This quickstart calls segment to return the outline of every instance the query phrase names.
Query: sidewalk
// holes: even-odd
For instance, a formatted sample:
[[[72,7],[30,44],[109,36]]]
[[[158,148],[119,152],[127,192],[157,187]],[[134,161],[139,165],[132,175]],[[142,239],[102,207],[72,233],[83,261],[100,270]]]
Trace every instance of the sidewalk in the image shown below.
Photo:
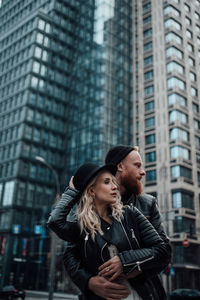
[[[26,290],[26,300],[32,300],[37,299],[44,300],[48,299],[48,292],[38,291],[30,290]],[[78,296],[73,294],[63,293],[56,293],[56,291],[53,295],[53,300],[63,300],[61,299],[70,300],[78,300]]]

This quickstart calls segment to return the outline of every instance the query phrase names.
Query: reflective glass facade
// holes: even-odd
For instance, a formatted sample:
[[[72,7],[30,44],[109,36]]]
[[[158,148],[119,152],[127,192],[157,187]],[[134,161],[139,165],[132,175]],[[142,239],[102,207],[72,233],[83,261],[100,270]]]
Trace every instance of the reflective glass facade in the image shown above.
[[[70,112],[69,121],[69,127],[67,133],[67,159],[66,164],[70,169],[70,173],[81,163],[92,160],[97,163],[103,163],[105,154],[111,145],[120,144],[132,144],[132,34],[131,1],[104,1],[98,0],[93,2],[93,5],[88,6],[87,2],[81,3],[82,11],[80,18],[81,24],[87,24],[87,30],[84,37],[81,29],[78,36],[78,45],[75,60],[76,62],[72,68],[70,90],[70,97],[69,105]]]
[[[1,0],[0,5],[0,246],[1,252],[0,261],[1,285],[12,281],[17,284],[21,282],[27,289],[48,289],[48,256],[50,249],[50,240],[48,231],[45,225],[49,212],[55,200],[56,191],[55,178],[51,168],[57,172],[63,190],[76,167],[87,160],[102,164],[106,152],[110,146],[117,144],[132,144],[132,4],[129,0],[114,0],[110,1],[90,0],[85,1],[73,0],[32,0]],[[61,286],[62,275],[58,271],[55,281]],[[49,167],[37,159],[39,155],[52,167]],[[31,271],[32,277],[26,276]]]

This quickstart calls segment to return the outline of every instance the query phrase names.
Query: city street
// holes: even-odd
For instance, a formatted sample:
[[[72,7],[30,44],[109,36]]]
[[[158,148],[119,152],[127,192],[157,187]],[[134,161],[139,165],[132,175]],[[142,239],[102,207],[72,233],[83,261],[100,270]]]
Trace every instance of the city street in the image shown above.
[[[26,291],[26,300],[32,300],[36,299],[43,300],[47,300],[48,298],[48,294],[47,292],[37,291]],[[54,293],[54,295],[53,300],[76,300],[79,298],[77,297],[79,296],[70,294],[64,293]]]

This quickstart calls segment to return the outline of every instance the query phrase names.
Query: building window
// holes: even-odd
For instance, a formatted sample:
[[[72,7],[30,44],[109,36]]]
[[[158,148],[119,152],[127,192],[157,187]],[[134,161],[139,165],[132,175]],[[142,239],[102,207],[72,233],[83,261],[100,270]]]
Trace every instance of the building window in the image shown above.
[[[145,103],[145,111],[153,110],[154,108],[154,101],[150,101],[150,102]]]
[[[179,121],[186,124],[188,121],[188,116],[184,113],[178,110],[174,110],[169,113],[169,118],[170,122]]]
[[[170,130],[170,140],[174,140],[178,139],[188,142],[189,140],[189,133],[187,131],[180,128],[174,128]]]
[[[191,169],[185,167],[183,166],[177,165],[172,167],[171,168],[171,177],[173,178],[184,177],[191,180],[192,178],[192,173]]]
[[[186,24],[190,26],[192,25],[191,19],[187,17],[185,19]]]
[[[186,190],[183,190],[179,191],[172,191],[172,207],[175,208],[180,208],[184,207],[185,208],[194,209],[194,195],[191,193],[186,191]]]
[[[184,8],[186,12],[190,12],[190,6],[185,3],[184,4]]]
[[[149,16],[143,19],[143,24],[146,24],[152,21],[152,18],[150,14]]]
[[[200,129],[200,121],[195,119],[193,120],[194,126],[194,127],[197,131],[198,130]]]
[[[173,93],[169,95],[168,96],[168,104],[171,105],[177,104],[181,105],[185,107],[187,106],[186,98],[182,96],[177,93]]]
[[[146,96],[148,96],[154,93],[154,85],[153,85],[146,87],[144,90],[145,97]]]
[[[149,2],[144,5],[143,6],[143,11],[145,11],[151,8],[151,2]]]
[[[145,128],[147,128],[155,126],[155,117],[152,117],[145,120]]]
[[[192,39],[193,35],[192,37],[192,32],[191,31],[187,29],[186,32],[186,37],[189,37],[187,38]]]
[[[189,43],[187,43],[187,47],[188,51],[193,53],[194,51],[194,46]]]
[[[198,96],[198,92],[196,88],[192,87],[191,86],[190,92],[191,90],[191,96],[196,97]]]
[[[170,148],[170,153],[171,159],[182,158],[188,160],[190,159],[190,151],[187,149],[181,146],[174,146]]]
[[[190,80],[195,82],[196,80],[196,74],[190,71],[189,74]]]
[[[167,66],[167,72],[172,72],[174,71],[179,73],[182,74],[184,73],[184,67],[180,64],[174,61],[172,61],[168,63]]]
[[[151,80],[152,79],[154,75],[154,71],[152,70],[149,71],[144,73],[144,79],[147,80]]]
[[[192,219],[180,216],[176,216],[174,222],[174,232],[183,232],[190,233],[192,227],[194,230],[195,226],[195,221]]]
[[[144,59],[144,64],[145,66],[150,64],[153,63],[153,56],[149,56],[145,58]]]
[[[152,34],[152,28],[148,28],[150,29],[145,30],[143,33],[144,38],[147,38],[151,36]]]
[[[149,152],[145,154],[145,159],[146,163],[149,163],[157,161],[156,160],[156,151],[151,151],[153,152]]]
[[[147,171],[146,172],[146,177],[145,175],[146,181],[146,182],[155,181],[156,181],[157,177],[156,172],[156,170],[149,170]]]
[[[155,134],[151,134],[146,136],[145,137],[145,143],[146,145],[155,144],[156,141]]]
[[[170,32],[165,35],[165,39],[167,43],[171,42],[175,42],[180,45],[182,44],[182,38],[178,35],[173,32]]]
[[[200,138],[196,136],[195,137],[195,141],[194,139],[195,143],[195,145],[199,150],[200,148]]]
[[[168,57],[175,56],[180,59],[183,59],[183,52],[175,47],[173,46],[171,46],[167,48],[166,51],[166,56]]]
[[[148,51],[148,50],[152,49],[152,41],[149,42],[144,44],[144,51]]]
[[[177,30],[181,30],[181,24],[173,19],[174,18],[170,18],[166,20],[165,23],[165,28],[173,27]]]
[[[185,82],[182,80],[174,76],[175,77],[172,77],[167,80],[167,83],[168,89],[175,88],[175,87],[181,89],[181,90],[185,90],[186,86]]]
[[[164,13],[165,15],[170,14],[172,14],[176,16],[177,17],[181,16],[180,15],[180,11],[178,10],[174,7],[170,5],[166,6],[164,9]]]
[[[15,186],[15,182],[13,181],[9,181],[11,182],[6,182],[5,185],[4,190],[3,201],[2,205],[5,206],[12,205],[13,201],[14,191]]]
[[[199,185],[200,183],[200,172],[197,172],[197,178]]]
[[[199,113],[199,105],[195,103],[192,103],[192,106],[193,112],[198,113]]]
[[[195,60],[193,58],[189,57],[188,60],[190,66],[193,67],[195,66]]]
[[[196,20],[200,20],[200,14],[196,12],[195,11],[195,16]]]

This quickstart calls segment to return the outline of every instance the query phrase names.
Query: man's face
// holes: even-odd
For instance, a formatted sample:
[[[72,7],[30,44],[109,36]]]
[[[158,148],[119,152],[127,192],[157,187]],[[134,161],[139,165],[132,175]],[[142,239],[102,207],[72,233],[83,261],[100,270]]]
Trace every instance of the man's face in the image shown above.
[[[120,175],[120,180],[121,184],[125,189],[127,192],[131,192],[137,195],[141,194],[143,188],[141,180],[142,178],[145,174],[145,172],[143,168],[142,161],[140,155],[137,151],[133,150],[120,162],[118,166],[118,170]]]

